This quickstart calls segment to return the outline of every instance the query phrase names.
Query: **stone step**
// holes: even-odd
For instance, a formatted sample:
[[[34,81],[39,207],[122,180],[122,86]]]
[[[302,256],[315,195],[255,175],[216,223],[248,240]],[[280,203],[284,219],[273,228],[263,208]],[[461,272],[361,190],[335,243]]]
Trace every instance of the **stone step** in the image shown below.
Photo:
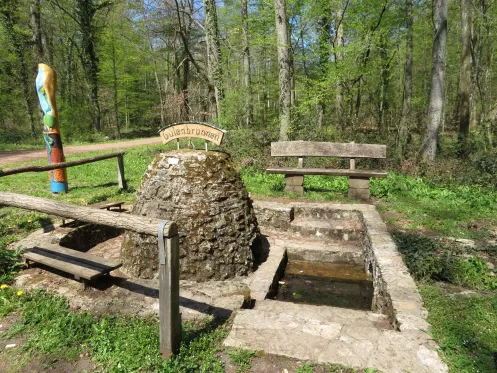
[[[311,237],[315,239],[326,240],[332,239],[332,240],[355,241],[361,240],[363,232],[363,223],[357,220],[326,220],[303,218],[296,218],[291,222],[289,231],[295,236],[306,237]]]
[[[361,220],[361,213],[358,211],[328,208],[326,207],[317,207],[301,206],[297,206],[293,208],[293,219],[300,219],[304,218],[314,220]]]
[[[439,373],[446,372],[436,359],[432,358],[432,342],[426,334],[420,332],[402,333],[391,329],[387,316],[367,311],[362,311],[323,306],[317,306],[265,300],[256,303],[255,308],[240,310],[234,319],[232,330],[224,342],[226,346],[239,347],[287,357],[323,363],[340,364],[360,369],[371,367],[379,369],[384,372]]]
[[[365,255],[362,243],[357,241],[329,240],[315,239],[300,237],[293,237],[283,234],[272,234],[272,240],[276,245],[286,247],[288,258],[294,260],[326,263],[349,264],[364,265],[365,261]]]

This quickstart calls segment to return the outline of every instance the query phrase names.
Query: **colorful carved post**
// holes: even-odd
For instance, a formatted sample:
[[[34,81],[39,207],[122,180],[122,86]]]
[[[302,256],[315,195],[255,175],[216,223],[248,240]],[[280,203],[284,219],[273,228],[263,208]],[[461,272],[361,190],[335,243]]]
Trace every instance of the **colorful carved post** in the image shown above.
[[[49,164],[61,163],[65,161],[60,133],[60,129],[56,104],[56,73],[52,68],[44,64],[39,64],[38,67],[39,68],[36,80],[36,89],[41,107],[44,113],[43,124],[43,135],[47,150]],[[56,169],[49,172],[50,185],[52,193],[67,192],[68,190],[67,177],[65,169]]]

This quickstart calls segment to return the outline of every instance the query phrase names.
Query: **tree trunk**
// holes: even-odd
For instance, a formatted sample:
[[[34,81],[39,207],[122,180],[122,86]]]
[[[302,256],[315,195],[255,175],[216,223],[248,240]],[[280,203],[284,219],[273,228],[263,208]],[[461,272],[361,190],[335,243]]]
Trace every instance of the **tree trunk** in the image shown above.
[[[35,60],[35,64],[37,67],[37,64],[43,62],[44,52],[43,46],[41,25],[40,16],[40,0],[33,0],[30,9],[32,34],[32,38],[33,56]]]
[[[406,0],[406,25],[407,29],[406,44],[406,54],[404,78],[404,85],[402,103],[402,113],[399,128],[397,143],[397,153],[400,159],[403,159],[406,153],[411,119],[412,84],[413,66],[413,0]]]
[[[384,35],[380,36],[380,50],[379,52],[382,66],[381,71],[380,95],[378,123],[379,127],[381,133],[385,134],[387,129],[385,123],[385,118],[388,106],[387,93],[390,77],[390,62],[387,51],[388,49],[388,45]]]
[[[331,26],[330,22],[331,10],[328,2],[323,11],[323,15],[319,18],[318,23],[319,28],[318,31],[318,38],[319,43],[318,47],[319,55],[319,68],[320,74],[324,77],[328,70],[328,65],[330,58],[330,50],[331,36],[330,38]],[[318,112],[317,115],[317,127],[318,131],[321,131],[323,125],[326,108],[326,97],[320,97],[317,107]]]
[[[101,119],[100,106],[98,92],[98,83],[99,61],[96,52],[95,46],[96,34],[93,19],[97,9],[92,0],[77,0],[76,7],[76,17],[79,23],[81,35],[81,59],[89,90],[90,102],[92,109],[92,126],[95,132],[100,132],[101,124]]]
[[[461,66],[459,82],[458,102],[459,132],[461,142],[465,147],[470,125],[470,106],[471,84],[471,42],[469,8],[469,0],[461,0],[461,40],[462,44],[461,55]]]
[[[279,141],[284,141],[288,140],[288,133],[290,128],[291,92],[291,56],[290,43],[288,35],[288,24],[286,12],[286,0],[275,0],[275,13],[276,23],[277,45],[277,49],[279,69],[279,87],[280,91],[279,108],[280,132]]]
[[[204,0],[205,20],[206,37],[209,73],[214,89],[214,94],[216,106],[217,117],[220,117],[221,113],[221,102],[224,97],[224,92],[222,82],[223,75],[222,71],[221,50],[220,40],[217,17],[217,12],[215,2],[215,0]]]
[[[432,56],[432,67],[429,108],[428,107],[427,126],[426,131],[421,148],[421,155],[424,160],[434,162],[436,155],[439,129],[442,122],[445,102],[444,98],[446,50],[447,40],[447,24],[448,0],[435,0],[433,4],[435,8],[434,11],[434,38]]]
[[[244,77],[244,83],[246,90],[246,97],[245,104],[247,113],[246,120],[246,126],[249,127],[253,122],[253,107],[252,100],[251,77],[250,50],[249,43],[248,15],[248,0],[241,0],[241,14],[242,20],[243,42],[243,55]]]
[[[189,59],[186,57],[183,63],[183,69],[182,92],[182,120],[189,120],[190,113],[189,98],[188,84],[189,78],[189,74],[190,66]]]
[[[159,96],[160,108],[160,126],[163,127],[165,123],[165,119],[164,102],[163,92],[158,73],[158,69],[157,62],[155,56],[151,39],[149,39],[149,45],[151,53],[153,64],[153,70]]]
[[[40,0],[33,0],[30,7],[30,19],[32,34],[32,44],[34,61],[33,62],[33,71],[32,76],[35,81],[37,74],[37,69],[38,63],[44,62],[44,53],[42,33],[41,25],[40,8]],[[39,116],[39,125],[41,129],[43,126],[43,119],[44,113],[40,106],[38,106]]]
[[[116,135],[117,139],[120,139],[120,131],[119,114],[118,93],[117,70],[116,63],[116,59],[115,42],[114,29],[112,32],[112,46],[111,44],[112,52],[112,59],[113,81],[113,90],[114,108],[114,112],[116,131]]]
[[[337,8],[335,20],[336,26],[336,33],[334,45],[335,47],[335,62],[337,66],[337,70],[340,71],[340,66],[342,62],[344,57],[344,53],[343,49],[344,45],[344,28],[343,24],[344,6],[341,0]],[[344,87],[343,82],[339,81],[336,88],[336,109],[337,129],[342,129],[344,126]]]
[[[24,100],[26,105],[27,113],[29,119],[30,133],[32,137],[36,137],[35,125],[33,111],[33,99],[30,88],[33,84],[29,80],[29,76],[26,64],[25,54],[27,45],[29,45],[29,42],[23,33],[19,23],[19,18],[16,13],[18,11],[16,3],[10,4],[2,4],[0,16],[7,36],[12,44],[17,61],[18,67],[18,72],[20,83],[22,87]]]

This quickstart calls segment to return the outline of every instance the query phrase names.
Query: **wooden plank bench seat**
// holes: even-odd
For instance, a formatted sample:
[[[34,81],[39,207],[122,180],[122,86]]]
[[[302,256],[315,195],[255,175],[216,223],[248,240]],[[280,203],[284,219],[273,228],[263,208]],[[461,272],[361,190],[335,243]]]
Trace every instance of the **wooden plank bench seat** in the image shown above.
[[[349,177],[349,190],[348,194],[350,198],[370,199],[370,177],[383,178],[387,176],[387,172],[380,170],[363,170],[355,168],[355,162],[356,158],[373,158],[382,159],[386,158],[386,146],[374,144],[338,143],[299,141],[271,142],[271,156],[280,157],[298,157],[298,167],[270,167],[266,169],[266,173],[281,174],[285,174],[285,191],[303,195],[303,179],[304,175],[322,175],[345,176]],[[329,157],[350,158],[350,169],[305,168],[303,167],[304,157]]]
[[[122,201],[103,201],[96,203],[87,206],[89,207],[97,209],[105,209],[109,211],[113,211],[120,212],[122,211],[122,205],[125,203]],[[63,218],[62,221],[62,226],[65,226],[72,222],[74,222],[73,220],[67,221],[68,220]]]
[[[100,201],[102,202],[95,203],[88,206],[93,208],[110,210],[115,207],[117,207],[117,210],[121,210],[124,202],[120,201]]]
[[[103,258],[90,254],[66,248],[53,244],[44,244],[42,248],[37,246],[26,249],[20,254],[28,266],[30,262],[40,263],[49,267],[54,268],[73,275],[76,280],[82,280],[86,289],[87,281],[95,280],[122,266],[121,262],[117,260]]]

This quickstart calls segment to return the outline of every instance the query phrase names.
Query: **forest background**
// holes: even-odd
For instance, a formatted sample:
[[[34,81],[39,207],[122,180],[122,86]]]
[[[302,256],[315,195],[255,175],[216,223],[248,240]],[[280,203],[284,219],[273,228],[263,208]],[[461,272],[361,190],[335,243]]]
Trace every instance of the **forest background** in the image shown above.
[[[41,121],[34,86],[38,62],[53,66],[58,75],[58,103],[64,142],[90,141],[150,134],[170,123],[186,120],[214,122],[229,131],[233,152],[243,154],[246,163],[255,163],[267,150],[270,141],[280,140],[349,141],[387,144],[392,167],[414,168],[421,158],[432,162],[439,153],[477,169],[490,181],[497,168],[497,157],[494,150],[497,118],[495,56],[496,3],[486,0],[360,0],[229,0],[216,2],[212,0],[2,0],[0,7],[0,143],[41,143]]]

